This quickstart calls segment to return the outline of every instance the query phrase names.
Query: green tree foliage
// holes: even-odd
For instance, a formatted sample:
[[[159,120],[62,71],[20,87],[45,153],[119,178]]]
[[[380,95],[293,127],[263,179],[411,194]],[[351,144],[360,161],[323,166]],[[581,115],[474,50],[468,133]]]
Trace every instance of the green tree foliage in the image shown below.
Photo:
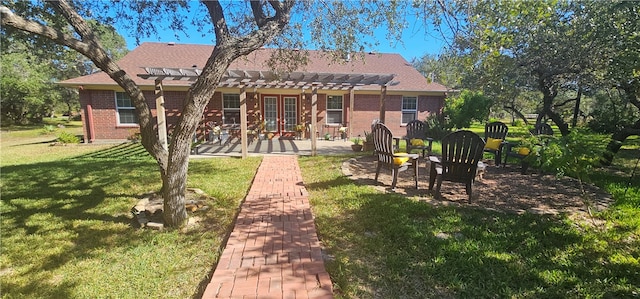
[[[598,133],[611,134],[621,131],[625,128],[633,126],[634,121],[640,118],[639,112],[637,109],[633,109],[633,105],[628,102],[627,98],[621,96],[613,90],[613,92],[600,92],[594,96],[595,100],[599,105],[594,105],[593,109],[590,113],[591,118],[588,123],[589,128]]]
[[[614,1],[607,5],[595,5],[589,6],[593,16],[594,23],[598,25],[591,28],[595,30],[594,39],[598,39],[598,46],[603,49],[604,68],[601,74],[602,78],[601,88],[606,91],[613,85],[620,94],[622,99],[618,102],[623,107],[617,107],[617,111],[626,110],[630,113],[621,114],[623,121],[626,115],[632,115],[627,123],[616,122],[620,125],[613,130],[611,140],[601,162],[607,165],[611,164],[614,156],[628,137],[634,135],[640,135],[640,6],[636,1]],[[597,117],[603,116],[599,121],[606,122],[606,113],[593,115]],[[609,105],[606,101],[603,105]]]
[[[437,56],[432,54],[427,54],[420,58],[412,62],[413,66],[425,76],[427,80],[439,83],[453,89],[461,88],[461,84],[462,76],[465,72],[463,66],[464,61],[462,57],[457,56],[450,52],[446,52]]]
[[[458,56],[464,71],[461,81],[461,87],[473,90],[481,90],[504,109],[525,120],[523,113],[539,113],[538,121],[549,117],[557,126],[564,137],[583,120],[588,111],[593,111],[591,124],[594,129],[598,122],[603,123],[598,129],[611,132],[612,140],[603,161],[608,164],[628,136],[640,134],[639,102],[640,88],[640,5],[635,1],[507,1],[490,0],[478,2],[450,2],[448,11],[457,18],[457,22],[449,22],[456,27],[452,51]],[[599,95],[613,87],[617,89],[623,99],[613,101]],[[620,109],[631,109],[613,123],[611,111],[623,111]],[[538,99],[538,105],[528,105],[526,99]],[[532,91],[538,92],[539,97],[530,97]],[[536,111],[524,111],[535,107]]]
[[[0,58],[0,66],[2,70],[0,77],[1,86],[0,93],[0,108],[2,112],[2,119],[3,125],[8,124],[25,124],[31,121],[41,121],[43,117],[49,113],[56,100],[56,95],[53,91],[54,87],[51,83],[51,75],[52,71],[50,65],[33,58],[31,54],[26,51],[17,51],[9,53],[3,53]]]
[[[565,115],[570,117],[579,113],[564,113],[565,110],[579,111],[581,98],[585,91],[593,89],[597,76],[597,70],[604,66],[603,50],[594,39],[594,20],[589,8],[595,4],[587,2],[539,1],[484,1],[468,5],[463,2],[459,5],[466,7],[466,30],[456,40],[456,51],[469,58],[467,83],[475,89],[482,90],[502,104],[503,108],[514,110],[518,108],[513,99],[522,93],[531,90],[536,90],[542,94],[542,100],[539,111],[540,117],[550,117],[564,136],[569,132],[568,120]]]
[[[79,104],[77,91],[59,86],[56,82],[75,77],[90,74],[98,70],[91,61],[77,52],[57,45],[51,40],[24,35],[7,26],[3,26],[0,41],[2,45],[2,71],[0,77],[2,84],[2,95],[1,104],[3,125],[34,123],[40,123],[43,117],[50,116],[63,112],[71,114],[79,109]],[[101,40],[110,55],[115,59],[121,58],[127,52],[125,39],[117,33],[113,27],[101,25],[95,21],[88,22]],[[25,3],[15,3],[19,6]]]
[[[492,103],[491,99],[483,95],[483,93],[464,90],[458,97],[452,98],[446,101],[443,113],[448,118],[447,125],[450,128],[460,129],[469,127],[473,121],[483,121],[487,119],[489,114]]]

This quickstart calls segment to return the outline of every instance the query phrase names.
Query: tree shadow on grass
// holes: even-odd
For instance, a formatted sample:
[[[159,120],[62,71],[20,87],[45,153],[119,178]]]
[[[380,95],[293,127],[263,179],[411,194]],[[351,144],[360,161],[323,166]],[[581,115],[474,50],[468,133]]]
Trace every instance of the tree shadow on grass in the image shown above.
[[[93,257],[115,246],[126,244],[133,246],[142,241],[133,236],[134,232],[128,228],[132,219],[127,214],[132,202],[126,198],[135,198],[139,195],[135,190],[121,186],[122,182],[137,182],[142,185],[158,179],[155,162],[149,159],[113,159],[76,158],[58,161],[2,167],[2,205],[0,209],[2,216],[3,255],[6,262],[2,264],[3,271],[11,272],[35,273],[36,277],[49,279],[36,279],[25,284],[11,282],[10,276],[3,277],[3,290],[5,294],[29,294],[36,296],[66,298],[72,297],[70,289],[75,287],[71,279],[62,280],[48,275],[73,260],[82,260]]]

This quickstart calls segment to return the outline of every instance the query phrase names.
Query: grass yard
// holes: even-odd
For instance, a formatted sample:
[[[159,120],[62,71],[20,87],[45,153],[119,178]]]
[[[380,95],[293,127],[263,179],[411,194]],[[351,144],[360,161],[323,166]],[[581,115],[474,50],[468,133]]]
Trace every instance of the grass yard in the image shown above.
[[[604,213],[595,216],[606,223],[597,227],[576,223],[563,216],[518,215],[467,208],[433,207],[415,199],[392,194],[382,194],[370,187],[357,185],[341,173],[340,165],[348,157],[335,157],[299,158],[305,182],[308,186],[321,240],[333,259],[326,264],[339,298],[637,298],[640,294],[640,181],[638,174],[628,189],[629,177],[638,158],[640,139],[630,139],[615,160],[614,171],[598,169],[591,176],[593,182],[613,194],[616,204]]]
[[[313,208],[320,237],[331,259],[326,263],[338,298],[629,298],[640,297],[640,180],[629,181],[640,149],[640,138],[627,141],[611,169],[596,169],[590,176],[594,183],[612,194],[616,202],[609,210],[596,216],[606,224],[594,226],[574,222],[563,216],[518,215],[467,208],[433,207],[415,199],[377,192],[373,187],[357,185],[341,173],[341,163],[350,156],[300,157],[300,164]],[[130,210],[140,195],[161,188],[155,163],[137,144],[49,146],[56,133],[42,135],[41,128],[2,131],[0,153],[2,199],[0,203],[2,250],[0,258],[0,280],[3,298],[198,298],[209,279],[210,270],[217,261],[220,248],[260,162],[259,158],[239,159],[232,158],[191,160],[188,186],[202,189],[217,200],[210,202],[211,209],[198,215],[204,219],[199,227],[161,232],[132,229]],[[79,126],[70,122],[63,130],[78,133]],[[434,144],[435,152],[439,152],[440,144]]]
[[[160,189],[160,179],[156,164],[139,145],[84,145],[50,146],[56,134],[42,135],[41,128],[2,130],[1,157],[1,177],[2,199],[0,203],[2,250],[0,261],[0,280],[3,298],[187,298],[201,294],[209,279],[209,273],[218,258],[219,250],[261,159],[253,158],[243,160],[230,158],[193,160],[190,166],[188,186],[202,189],[217,200],[209,202],[211,209],[198,215],[202,220],[201,225],[189,229],[159,232],[132,229],[130,210],[141,194]],[[77,133],[78,125],[68,124],[63,130]]]

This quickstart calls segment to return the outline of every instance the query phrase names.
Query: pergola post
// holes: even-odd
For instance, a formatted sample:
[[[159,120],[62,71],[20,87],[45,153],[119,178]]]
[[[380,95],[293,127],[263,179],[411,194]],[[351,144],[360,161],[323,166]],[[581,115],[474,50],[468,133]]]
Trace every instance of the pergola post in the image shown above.
[[[380,122],[385,123],[386,123],[385,119],[386,109],[385,104],[386,98],[387,86],[386,85],[382,85],[381,88],[380,105],[379,118]]]
[[[348,113],[348,129],[349,135],[348,135],[350,139],[353,138],[352,128],[354,109],[354,89],[352,86],[349,90],[349,94],[350,104]]]
[[[254,113],[253,111],[254,117],[258,118],[254,121],[258,121],[261,122],[263,119],[262,113],[261,102],[259,99],[258,91],[257,87],[254,86],[252,92],[252,96],[254,103],[255,101],[254,108]],[[255,129],[259,129],[260,127],[258,124]],[[257,132],[255,133],[259,135],[263,132]]]
[[[159,140],[165,150],[169,149],[168,148],[168,143],[166,121],[166,114],[165,110],[162,80],[158,79],[159,80],[155,80],[155,90],[156,102],[157,122],[158,134]]]
[[[300,137],[300,139],[304,139],[304,138],[306,134],[306,130],[308,129],[307,125],[306,110],[306,96],[304,86],[301,90],[300,99],[300,108],[301,114],[299,118],[300,118],[300,123],[304,125],[304,129],[303,133]]]
[[[312,87],[311,110],[311,126],[310,130],[311,138],[311,155],[316,157],[317,153],[317,140],[316,136],[317,126],[317,102],[318,98],[317,91],[318,87],[314,84]]]
[[[247,104],[246,89],[244,85],[240,85],[240,118],[241,148],[241,154],[243,159],[247,157],[248,148],[247,135]]]

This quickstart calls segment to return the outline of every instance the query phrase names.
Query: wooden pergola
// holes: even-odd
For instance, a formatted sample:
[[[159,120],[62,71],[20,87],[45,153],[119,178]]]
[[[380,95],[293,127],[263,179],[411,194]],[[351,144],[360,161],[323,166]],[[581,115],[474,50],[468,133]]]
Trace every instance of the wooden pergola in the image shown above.
[[[354,103],[354,90],[364,86],[377,85],[381,86],[380,107],[380,121],[385,122],[385,104],[387,87],[398,83],[393,81],[395,74],[358,74],[338,73],[294,72],[284,74],[279,74],[269,71],[227,70],[217,87],[234,87],[240,89],[240,109],[241,149],[243,158],[247,158],[247,121],[246,92],[247,88],[257,89],[262,88],[291,89],[300,89],[304,98],[304,90],[310,89],[312,94],[311,105],[311,132],[315,132],[317,128],[317,96],[318,90],[349,90],[350,96],[349,124],[348,131],[351,132]],[[163,80],[176,81],[187,81],[194,82],[202,72],[199,68],[180,68],[144,67],[146,73],[137,75],[142,78],[155,81],[155,89],[158,129],[159,139],[167,149],[167,129],[164,105]],[[311,138],[312,146],[312,156],[317,154],[317,138]]]

